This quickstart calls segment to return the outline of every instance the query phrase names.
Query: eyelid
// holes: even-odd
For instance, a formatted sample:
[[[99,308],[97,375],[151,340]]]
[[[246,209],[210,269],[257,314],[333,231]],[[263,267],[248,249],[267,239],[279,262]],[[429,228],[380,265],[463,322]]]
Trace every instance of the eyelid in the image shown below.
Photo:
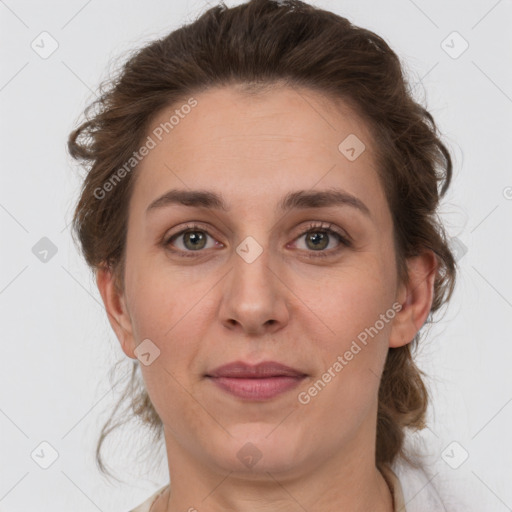
[[[327,232],[329,234],[335,234],[338,238],[341,245],[337,248],[325,251],[306,251],[312,257],[320,256],[321,257],[327,257],[338,253],[344,247],[352,247],[353,241],[349,235],[344,231],[339,230],[334,224],[322,221],[310,221],[306,227],[299,228],[300,232],[293,238],[292,242],[314,230]],[[187,233],[185,232],[201,231],[211,238],[222,245],[210,232],[211,228],[200,223],[191,222],[177,232],[164,237],[162,244],[166,248],[168,248],[172,240]],[[179,249],[167,249],[173,252],[179,254],[185,257],[193,256],[196,254],[207,252],[207,250],[187,251]]]
[[[194,222],[188,223],[178,231],[170,235],[164,235],[162,245],[166,248],[170,247],[172,239],[178,238],[188,232],[199,231],[206,233],[207,236],[213,239],[218,242],[214,236],[211,233],[212,228],[202,224]],[[203,253],[207,250],[190,251],[186,251],[179,249],[167,249],[173,252],[182,255],[185,253],[192,255],[199,253]],[[223,245],[220,241],[219,243]]]
[[[314,250],[306,251],[302,251],[307,258],[328,258],[337,256],[342,250],[353,247],[353,240],[346,232],[341,230],[331,222],[315,221],[311,221],[306,228],[300,228],[303,230],[298,235],[294,237],[293,242],[302,237],[310,232],[325,232],[330,236],[334,235],[338,238],[339,244],[336,248],[328,250],[312,251]]]
[[[335,224],[331,222],[317,221],[310,221],[306,229],[302,228],[302,232],[297,235],[295,239],[306,234],[311,231],[315,230],[330,232],[338,235],[341,239],[350,244],[354,243],[352,239],[345,231],[338,228]]]

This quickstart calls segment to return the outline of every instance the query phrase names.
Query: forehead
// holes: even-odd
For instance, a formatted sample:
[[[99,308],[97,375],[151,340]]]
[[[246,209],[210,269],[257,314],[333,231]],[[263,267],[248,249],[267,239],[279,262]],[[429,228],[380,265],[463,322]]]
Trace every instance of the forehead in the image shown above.
[[[339,99],[335,100],[312,90],[303,88],[280,86],[257,93],[246,92],[238,87],[233,86],[209,89],[194,96],[197,105],[186,114],[172,116],[174,112],[185,111],[188,98],[158,112],[151,124],[152,130],[165,128],[162,134],[164,145],[177,151],[192,149],[202,152],[204,143],[224,152],[241,155],[236,145],[241,144],[244,150],[261,147],[276,150],[276,157],[280,154],[280,150],[290,150],[283,143],[295,144],[306,151],[310,149],[318,150],[319,145],[329,149],[338,157],[338,144],[349,134],[357,135],[365,143],[368,155],[372,150],[369,132],[367,126],[351,108]],[[169,127],[169,119],[174,116],[174,125]],[[259,155],[257,149],[254,154]]]
[[[246,203],[265,196],[267,202],[275,192],[276,198],[286,189],[311,189],[316,186],[343,188],[355,196],[367,197],[370,202],[383,198],[376,172],[372,146],[368,126],[345,104],[308,89],[281,87],[250,95],[236,87],[224,87],[207,90],[192,96],[194,108],[183,107],[192,104],[189,98],[161,110],[152,120],[147,134],[156,144],[139,164],[133,198],[136,208],[146,206],[156,197],[171,188],[210,189],[224,193],[235,192]]]

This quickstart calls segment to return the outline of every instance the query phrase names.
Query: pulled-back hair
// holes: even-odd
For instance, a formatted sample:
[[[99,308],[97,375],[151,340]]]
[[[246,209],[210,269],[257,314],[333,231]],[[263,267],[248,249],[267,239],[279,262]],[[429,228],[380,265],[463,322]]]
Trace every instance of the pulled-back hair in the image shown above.
[[[278,84],[313,90],[329,98],[342,101],[356,112],[368,127],[379,176],[392,214],[397,271],[400,282],[408,283],[406,260],[425,249],[433,250],[438,262],[430,317],[450,299],[455,285],[456,264],[436,210],[452,179],[452,162],[449,152],[438,136],[438,129],[430,113],[414,99],[398,57],[386,42],[373,32],[356,26],[343,17],[296,0],[253,0],[232,8],[220,4],[208,10],[196,20],[145,46],[132,55],[115,77],[102,84],[99,98],[86,109],[84,122],[70,134],[68,144],[71,156],[82,161],[87,170],[73,219],[73,236],[77,236],[82,254],[93,271],[105,266],[113,272],[118,290],[123,291],[128,204],[137,174],[136,166],[100,201],[97,192],[108,179],[129,160],[146,137],[151,121],[163,108],[175,105],[209,88],[235,85],[250,93],[269,90]],[[406,428],[417,430],[424,428],[429,395],[423,380],[424,374],[413,362],[413,352],[419,341],[421,329],[410,344],[389,349],[380,384],[376,444],[376,465],[391,464],[398,455],[408,459],[403,447]],[[101,454],[101,448],[107,434],[136,416],[153,431],[155,441],[162,439],[162,423],[153,406],[140,376],[139,362],[134,359],[126,387],[112,415],[101,431],[96,450],[96,461],[102,472],[107,473]]]

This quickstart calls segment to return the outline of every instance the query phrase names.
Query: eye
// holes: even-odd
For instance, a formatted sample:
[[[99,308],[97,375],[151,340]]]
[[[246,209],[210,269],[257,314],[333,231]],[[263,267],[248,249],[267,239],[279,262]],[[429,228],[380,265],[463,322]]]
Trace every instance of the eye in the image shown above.
[[[327,257],[339,252],[344,247],[351,247],[352,245],[350,241],[340,233],[332,228],[332,224],[315,223],[311,223],[306,231],[294,240],[299,240],[304,237],[305,249],[299,248],[313,254],[308,254],[308,257]],[[179,232],[172,235],[163,242],[163,246],[182,257],[194,257],[194,253],[200,252],[204,249],[210,249],[214,247],[223,247],[223,244],[215,240],[208,232],[208,230],[197,224],[191,224]],[[338,246],[328,250],[324,250],[330,246],[333,239],[338,240]],[[208,238],[213,241],[208,247]]]
[[[307,255],[313,257],[326,257],[340,251],[344,247],[350,247],[351,243],[346,238],[336,231],[331,228],[332,224],[325,225],[321,223],[317,224],[312,223],[308,226],[308,230],[302,233],[296,240],[299,240],[304,237],[305,250],[309,252],[316,252],[317,254]],[[325,249],[331,245],[333,238],[338,241],[338,246],[326,251]]]
[[[173,235],[164,241],[164,246],[167,247],[172,245],[178,248],[175,252],[196,252],[218,246],[222,246],[223,245],[213,239],[205,229],[200,226],[193,224],[195,225],[187,225],[187,228]],[[208,246],[208,237],[215,241]],[[180,242],[175,245],[174,241]]]

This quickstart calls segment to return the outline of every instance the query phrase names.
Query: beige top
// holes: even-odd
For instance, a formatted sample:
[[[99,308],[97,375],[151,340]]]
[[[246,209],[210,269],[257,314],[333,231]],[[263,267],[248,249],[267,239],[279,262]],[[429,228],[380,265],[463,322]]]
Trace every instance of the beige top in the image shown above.
[[[387,465],[382,472],[384,478],[389,486],[393,499],[393,512],[406,512],[402,488],[398,478],[391,468]],[[169,484],[159,489],[144,502],[129,512],[149,512],[151,507],[161,493],[163,493]]]

